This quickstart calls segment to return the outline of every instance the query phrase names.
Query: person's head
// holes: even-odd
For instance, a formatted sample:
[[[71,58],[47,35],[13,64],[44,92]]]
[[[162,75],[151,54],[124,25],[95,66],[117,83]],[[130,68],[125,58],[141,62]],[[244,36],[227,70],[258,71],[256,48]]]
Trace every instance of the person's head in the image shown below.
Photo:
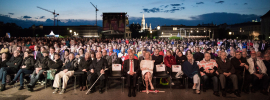
[[[261,57],[261,52],[259,50],[256,55],[257,57]]]
[[[34,48],[35,51],[38,51],[40,49],[39,46],[35,45]]]
[[[157,56],[159,55],[159,49],[155,49],[154,51],[154,55]]]
[[[64,50],[64,54],[65,56],[69,55],[69,50],[67,49]]]
[[[96,54],[96,58],[99,59],[103,56],[102,55],[101,52],[97,52]]]
[[[56,53],[60,53],[60,48],[56,48],[55,51]]]
[[[4,44],[4,48],[7,48],[7,46],[8,45]]]
[[[49,55],[49,53],[46,49],[43,53],[42,51],[43,56],[45,57]]]
[[[227,56],[226,52],[221,52],[221,54],[220,58],[223,60],[227,59],[226,58],[226,54]]]
[[[24,57],[28,57],[29,55],[29,51],[25,51],[24,53]]]
[[[235,52],[235,57],[238,59],[242,58],[241,57],[241,53],[238,51]]]
[[[87,52],[85,54],[85,59],[90,59],[90,54],[91,53]]]
[[[167,50],[166,53],[167,56],[171,56],[171,51],[169,50]]]
[[[129,52],[131,53],[128,53],[129,59],[132,60],[134,59],[134,55],[133,52]]]
[[[8,57],[7,53],[2,53],[1,58],[3,59],[7,59]]]
[[[183,53],[181,51],[177,53],[178,58],[179,57],[183,56]]]
[[[55,61],[56,60],[60,59],[60,57],[59,53],[55,53],[54,56]]]
[[[196,47],[195,51],[198,52],[200,52],[200,48],[198,47]]]
[[[251,51],[250,54],[251,54],[251,58],[255,59],[257,56],[256,57],[256,52],[255,51]]]
[[[230,54],[233,58],[235,56],[235,52],[236,51],[232,50],[231,49]]]
[[[265,53],[267,54],[264,54],[264,60],[269,61],[270,59],[270,58],[269,54]]]
[[[75,57],[74,53],[70,53],[69,56],[69,60],[72,61]]]
[[[151,57],[151,53],[147,51],[145,54],[144,58],[148,60],[152,60]]]
[[[107,50],[102,50],[102,56],[106,56],[107,54]]]
[[[109,48],[109,52],[113,52],[113,46],[110,46]]]
[[[192,54],[188,54],[187,56],[187,60],[192,60],[193,59],[193,55]],[[178,54],[179,54],[179,53],[178,52]]]
[[[205,53],[204,55],[204,59],[207,61],[208,61],[212,58],[211,57],[210,53]]]
[[[91,58],[96,58],[96,56],[93,50],[92,52],[91,50],[90,54]]]
[[[99,45],[97,48],[97,51],[101,52],[99,51],[101,51],[101,47]]]
[[[45,47],[41,46],[43,47],[40,47],[40,51],[43,52],[45,51]]]
[[[18,57],[20,55],[20,51],[16,50],[15,50],[13,54],[14,57]]]
[[[79,53],[80,55],[84,54],[84,49],[82,48],[79,49]]]
[[[22,51],[22,47],[21,46],[17,46],[17,50],[20,51]]]
[[[52,55],[55,51],[55,48],[54,47],[50,47],[50,52]]]
[[[145,49],[143,49],[142,53],[144,57],[146,55],[144,54],[148,51]]]
[[[245,58],[247,57],[247,52],[242,52],[242,57]]]

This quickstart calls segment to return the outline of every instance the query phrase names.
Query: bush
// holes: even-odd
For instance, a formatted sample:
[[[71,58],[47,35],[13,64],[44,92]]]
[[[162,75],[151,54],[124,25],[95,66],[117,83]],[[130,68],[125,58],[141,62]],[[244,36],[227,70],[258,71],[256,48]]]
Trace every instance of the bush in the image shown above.
[[[174,39],[177,40],[182,40],[184,38],[181,37],[173,36],[168,39],[170,40]]]

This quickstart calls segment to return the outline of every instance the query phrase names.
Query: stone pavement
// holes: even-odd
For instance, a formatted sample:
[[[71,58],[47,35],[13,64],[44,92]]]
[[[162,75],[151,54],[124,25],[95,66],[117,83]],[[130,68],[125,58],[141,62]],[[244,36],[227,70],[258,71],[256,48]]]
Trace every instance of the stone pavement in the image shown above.
[[[11,86],[7,86],[8,90],[0,92],[0,100],[53,100],[226,100],[230,99],[235,100],[270,100],[270,97],[262,94],[260,92],[247,94],[243,93],[242,92],[241,97],[237,97],[233,94],[227,94],[227,97],[217,97],[212,94],[214,90],[210,89],[209,89],[205,92],[201,92],[201,94],[195,94],[193,90],[191,88],[187,89],[180,89],[179,87],[175,86],[173,88],[171,93],[170,90],[168,86],[162,86],[164,87],[159,86],[158,90],[165,91],[165,93],[149,93],[149,94],[137,92],[137,96],[135,97],[128,97],[127,94],[127,89],[125,86],[124,92],[121,92],[121,87],[120,83],[115,83],[111,84],[111,88],[107,90],[109,91],[102,93],[101,95],[98,91],[94,93],[86,95],[86,91],[79,91],[79,88],[75,91],[72,83],[69,83],[68,88],[65,94],[62,95],[58,94],[52,94],[53,90],[49,87],[48,86],[45,90],[44,86],[39,85],[38,84],[36,88],[34,88],[34,92],[30,92],[26,89],[20,90],[16,90],[20,87],[14,88]]]

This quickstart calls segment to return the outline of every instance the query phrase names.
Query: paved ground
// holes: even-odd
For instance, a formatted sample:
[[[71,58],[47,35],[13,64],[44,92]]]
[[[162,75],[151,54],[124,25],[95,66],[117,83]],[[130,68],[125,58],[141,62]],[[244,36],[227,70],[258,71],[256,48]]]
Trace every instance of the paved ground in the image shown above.
[[[233,94],[227,94],[227,97],[217,97],[212,94],[213,93],[212,89],[207,90],[206,92],[202,92],[201,94],[194,94],[193,90],[191,88],[187,89],[180,89],[176,84],[173,88],[171,93],[169,87],[164,87],[159,86],[159,90],[165,91],[165,93],[152,93],[148,94],[144,93],[137,93],[137,97],[128,97],[127,94],[127,88],[124,89],[124,92],[121,92],[121,87],[120,83],[112,83],[110,89],[102,94],[100,94],[96,92],[92,94],[85,95],[86,91],[79,91],[78,89],[75,91],[72,83],[70,83],[66,93],[62,95],[58,94],[52,94],[53,91],[50,87],[44,90],[44,86],[42,86],[38,85],[34,90],[34,92],[30,92],[26,89],[22,90],[16,90],[20,87],[14,88],[11,86],[7,86],[8,89],[6,91],[0,92],[0,100],[53,100],[104,100],[147,100],[145,99],[152,100],[223,100],[227,99],[240,100],[270,100],[270,96],[267,96],[260,93],[259,92],[255,93],[246,94],[242,93],[241,96],[243,97],[237,97]]]

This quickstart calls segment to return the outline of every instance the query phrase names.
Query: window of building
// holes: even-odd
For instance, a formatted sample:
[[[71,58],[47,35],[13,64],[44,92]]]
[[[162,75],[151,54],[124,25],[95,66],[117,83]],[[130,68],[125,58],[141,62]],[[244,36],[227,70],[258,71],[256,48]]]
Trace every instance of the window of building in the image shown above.
[[[177,30],[177,27],[173,27],[173,30]]]

